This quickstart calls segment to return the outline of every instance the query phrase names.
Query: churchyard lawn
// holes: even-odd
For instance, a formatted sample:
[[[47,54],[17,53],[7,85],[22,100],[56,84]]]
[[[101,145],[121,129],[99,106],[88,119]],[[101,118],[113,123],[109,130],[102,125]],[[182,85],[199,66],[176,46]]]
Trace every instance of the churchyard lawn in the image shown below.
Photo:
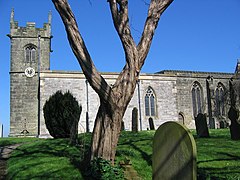
[[[80,140],[81,146],[74,147],[68,145],[68,141],[64,139],[60,139],[56,140],[52,139],[41,139],[27,138],[23,139],[13,138],[4,138],[0,139],[0,146],[11,144],[26,142],[13,152],[10,159],[8,161],[8,179],[53,179],[57,178],[64,179],[82,179],[81,173],[78,169],[80,166],[79,161],[83,158],[83,154],[84,149],[88,149],[90,142],[90,134],[80,134]],[[210,138],[196,138],[196,131],[191,131],[195,138],[197,147],[197,157],[198,179],[208,179],[212,178],[217,179],[240,179],[240,148],[240,141],[232,141],[230,138],[229,129],[219,129],[217,130],[210,130]],[[120,161],[126,162],[131,161],[132,165],[142,179],[148,180],[152,178],[152,142],[155,131],[143,131],[138,133],[126,132],[122,132],[118,145],[116,163]]]

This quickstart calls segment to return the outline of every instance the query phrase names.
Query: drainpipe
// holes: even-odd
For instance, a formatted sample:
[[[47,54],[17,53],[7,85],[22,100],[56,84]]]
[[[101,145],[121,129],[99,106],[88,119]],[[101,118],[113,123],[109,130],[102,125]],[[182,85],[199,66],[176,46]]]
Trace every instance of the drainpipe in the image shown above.
[[[140,127],[140,131],[142,131],[142,122],[141,109],[141,102],[140,89],[140,80],[137,81],[138,93],[138,98],[139,112],[139,117]]]
[[[39,32],[38,34],[38,127],[37,131],[38,131],[37,133],[37,137],[41,136],[40,135],[40,79],[41,63],[41,50],[40,43],[41,37]]]
[[[87,132],[91,131],[89,129],[89,105],[88,90],[88,81],[87,80],[85,81],[86,85],[86,99],[87,97],[86,102],[87,109],[86,114],[86,132]]]

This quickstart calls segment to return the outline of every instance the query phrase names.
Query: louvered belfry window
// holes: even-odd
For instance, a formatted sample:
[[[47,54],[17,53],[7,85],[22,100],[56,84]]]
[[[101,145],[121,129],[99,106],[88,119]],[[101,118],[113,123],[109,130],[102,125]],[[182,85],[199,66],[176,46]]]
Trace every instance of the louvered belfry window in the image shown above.
[[[25,59],[27,63],[35,62],[36,60],[36,48],[33,46],[30,45],[26,47],[25,50]]]

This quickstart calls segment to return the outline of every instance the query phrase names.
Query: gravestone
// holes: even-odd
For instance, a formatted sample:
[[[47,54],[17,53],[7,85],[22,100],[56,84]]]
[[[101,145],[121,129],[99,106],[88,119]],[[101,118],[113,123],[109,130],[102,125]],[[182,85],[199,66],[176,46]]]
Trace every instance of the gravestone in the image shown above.
[[[149,121],[150,130],[155,130],[153,119],[153,117],[152,119],[150,116]]]
[[[123,119],[121,122],[121,131],[124,131],[125,129],[125,125]]]
[[[239,112],[235,107],[231,106],[229,111],[228,113],[228,117],[231,121],[230,129],[231,139],[234,140],[240,140],[240,125],[237,121],[237,120],[239,117]]]
[[[225,122],[224,121],[220,121],[219,125],[220,127],[220,129],[224,129],[225,127]]]
[[[209,133],[206,119],[206,115],[205,115],[201,113],[199,113],[195,119],[195,122],[197,134],[198,137],[209,137]]]
[[[138,110],[135,106],[132,111],[132,131],[134,132],[138,132]]]
[[[166,122],[158,128],[154,136],[153,145],[153,154],[152,163],[153,173],[152,180],[166,179],[187,180],[196,180],[197,171],[196,158],[196,146],[195,141],[193,137],[187,128],[179,123],[175,122]]]

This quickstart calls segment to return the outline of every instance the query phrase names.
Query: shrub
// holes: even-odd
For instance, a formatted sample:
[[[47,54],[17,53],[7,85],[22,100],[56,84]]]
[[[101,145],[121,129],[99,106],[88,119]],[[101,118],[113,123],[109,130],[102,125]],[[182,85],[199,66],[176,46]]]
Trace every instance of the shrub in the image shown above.
[[[58,91],[50,97],[46,102],[43,108],[44,115],[46,126],[51,136],[55,138],[67,138],[74,136],[76,136],[77,132],[77,128],[81,112],[81,105],[80,107],[77,101],[69,91],[63,94],[61,91]]]
[[[107,160],[100,158],[94,158],[90,163],[90,167],[88,167],[85,175],[86,175],[88,179],[106,180],[110,180],[114,179],[117,180],[124,179],[124,175],[123,171],[120,166],[115,166],[111,165],[111,162]]]

